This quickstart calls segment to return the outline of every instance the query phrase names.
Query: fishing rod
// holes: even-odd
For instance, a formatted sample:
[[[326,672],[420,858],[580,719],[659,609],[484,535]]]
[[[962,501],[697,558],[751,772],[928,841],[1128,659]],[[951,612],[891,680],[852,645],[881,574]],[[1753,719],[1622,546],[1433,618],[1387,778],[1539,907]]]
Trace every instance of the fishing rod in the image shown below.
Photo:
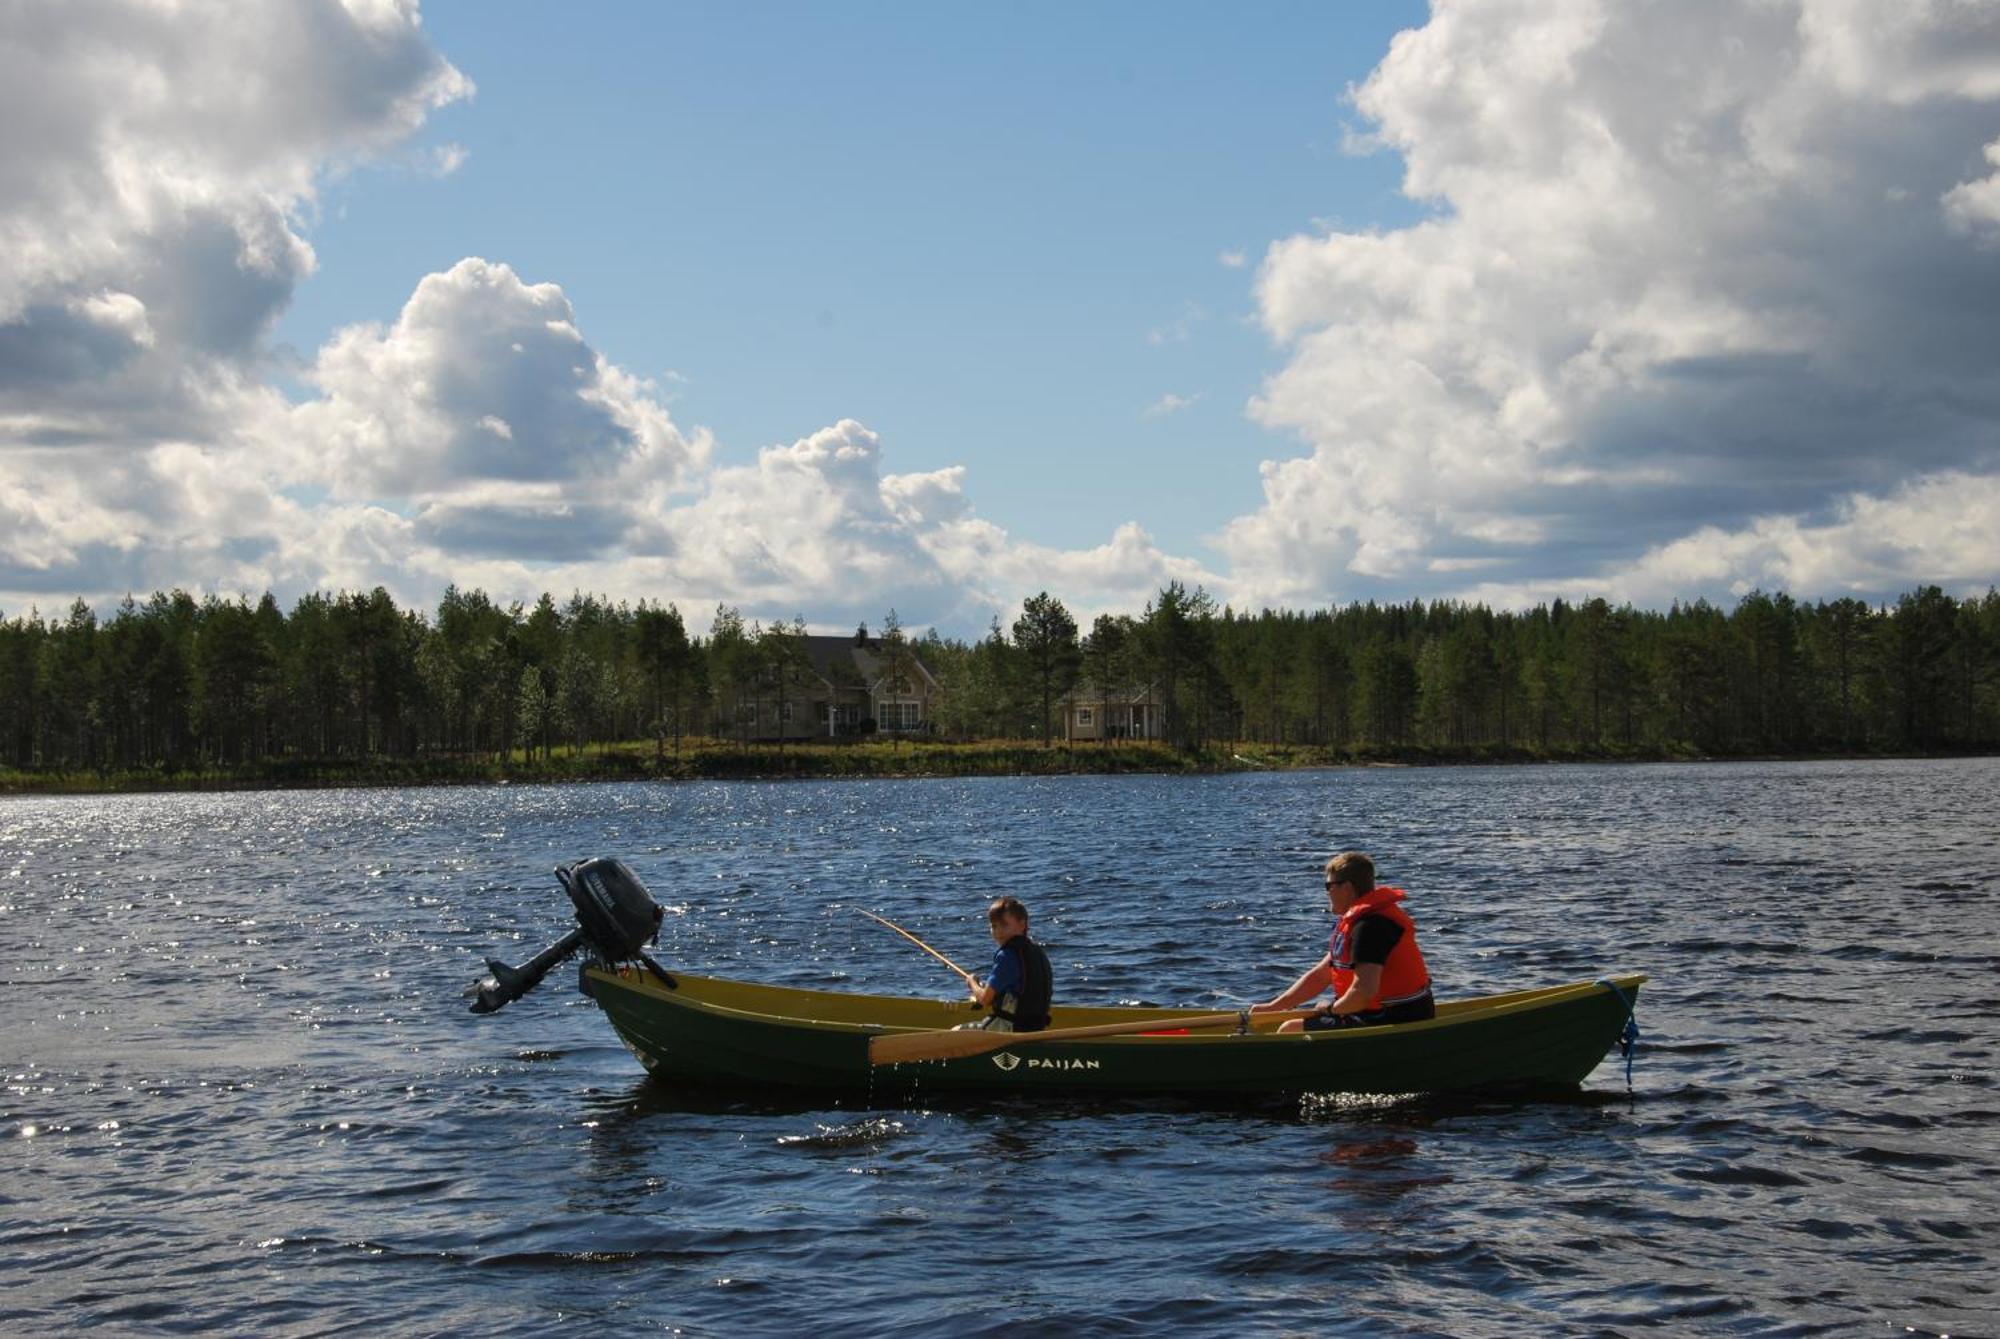
[[[862,908],[854,908],[861,914],[892,930],[938,960],[954,972],[970,986],[972,978],[968,971],[939,951],[893,921]]]

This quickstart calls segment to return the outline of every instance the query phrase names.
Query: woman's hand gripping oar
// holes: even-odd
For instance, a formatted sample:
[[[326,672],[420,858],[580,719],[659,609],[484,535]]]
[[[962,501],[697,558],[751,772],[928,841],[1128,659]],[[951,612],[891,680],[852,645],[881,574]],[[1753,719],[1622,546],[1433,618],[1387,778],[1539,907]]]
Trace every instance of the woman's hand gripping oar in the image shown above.
[[[980,988],[976,979],[964,968],[896,923],[865,909],[855,908],[862,914],[900,935],[942,963],[960,977],[967,989],[976,995]]]

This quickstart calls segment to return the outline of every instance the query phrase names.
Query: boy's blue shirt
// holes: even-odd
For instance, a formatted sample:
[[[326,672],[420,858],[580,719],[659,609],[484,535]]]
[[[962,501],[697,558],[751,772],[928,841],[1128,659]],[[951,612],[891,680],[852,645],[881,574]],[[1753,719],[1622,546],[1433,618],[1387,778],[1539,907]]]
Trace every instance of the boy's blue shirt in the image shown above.
[[[1006,944],[996,948],[993,965],[989,974],[988,983],[996,993],[996,998],[1012,993],[1018,994],[1024,980],[1019,952]]]

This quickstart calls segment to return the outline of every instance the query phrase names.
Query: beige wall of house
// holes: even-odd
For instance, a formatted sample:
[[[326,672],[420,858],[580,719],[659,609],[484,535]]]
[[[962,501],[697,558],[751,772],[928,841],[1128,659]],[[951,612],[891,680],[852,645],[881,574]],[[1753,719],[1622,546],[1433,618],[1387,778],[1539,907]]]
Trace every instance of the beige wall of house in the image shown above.
[[[1065,738],[1074,741],[1091,741],[1103,739],[1154,739],[1159,737],[1159,707],[1154,703],[1114,701],[1107,702],[1066,702],[1064,714]]]

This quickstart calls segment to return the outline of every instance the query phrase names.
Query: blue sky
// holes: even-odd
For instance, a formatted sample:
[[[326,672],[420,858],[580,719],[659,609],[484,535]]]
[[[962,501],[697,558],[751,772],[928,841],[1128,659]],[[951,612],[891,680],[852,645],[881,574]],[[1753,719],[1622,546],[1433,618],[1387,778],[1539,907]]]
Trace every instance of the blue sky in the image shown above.
[[[1762,590],[1887,600],[1924,583],[1977,594],[2000,579],[2000,6],[1877,0],[1433,0],[1428,4],[841,7],[297,0],[206,6],[83,0],[0,9],[0,616],[177,587],[228,596],[376,587],[423,607],[452,583],[516,601],[579,590],[680,604],[700,629],[717,604],[835,631],[884,617],[973,637],[1045,589],[1078,614],[1137,613],[1171,580],[1240,608],[1457,598],[1508,608],[1600,595],[1651,607]]]
[[[600,7],[585,16],[559,5],[432,2],[423,23],[438,48],[479,87],[475,98],[437,113],[422,140],[464,146],[465,165],[442,179],[405,170],[361,170],[328,189],[312,237],[321,272],[300,287],[278,337],[309,352],[339,326],[392,313],[417,278],[473,254],[509,263],[525,279],[559,281],[598,349],[670,387],[676,419],[713,428],[726,460],[853,416],[880,433],[896,470],[967,466],[981,512],[1021,536],[1064,547],[1100,542],[1107,522],[1137,511],[1166,548],[1196,552],[1221,521],[1258,503],[1256,457],[1292,449],[1242,412],[1276,357],[1255,320],[1250,268],[1271,240],[1332,220],[1349,227],[1389,226],[1413,218],[1395,155],[1348,152],[1346,88],[1366,76],[1398,29],[1422,22],[1421,4],[1275,5],[1254,16],[1203,5]],[[1193,401],[1183,410],[1147,412],[1169,395]]]

